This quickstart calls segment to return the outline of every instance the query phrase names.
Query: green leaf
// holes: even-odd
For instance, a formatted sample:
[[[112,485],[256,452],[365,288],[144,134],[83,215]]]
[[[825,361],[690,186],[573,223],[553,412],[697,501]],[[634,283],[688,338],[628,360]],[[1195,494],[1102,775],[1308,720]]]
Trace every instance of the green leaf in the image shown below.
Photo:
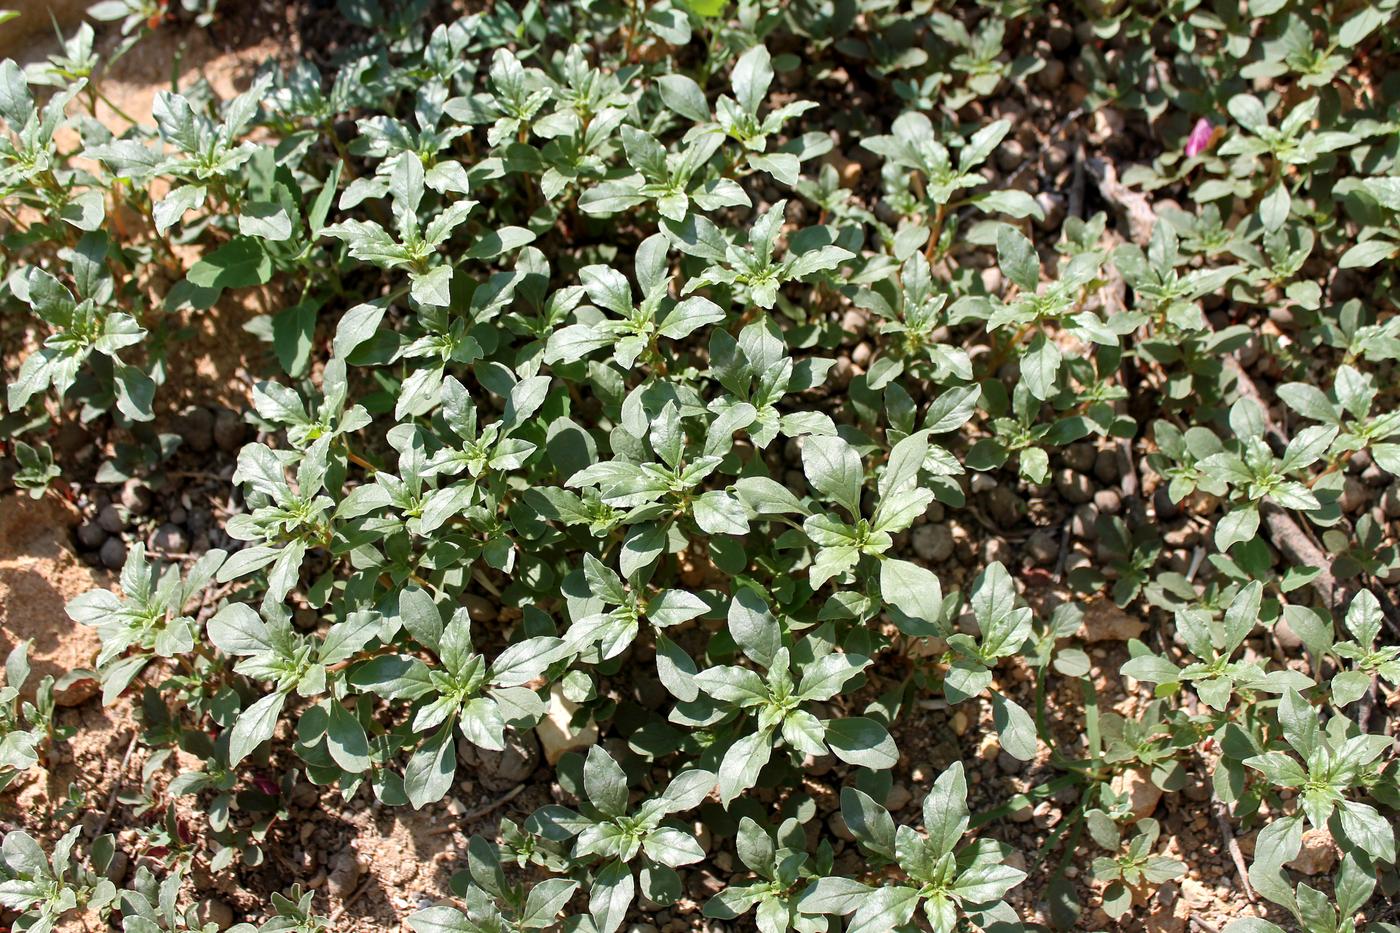
[[[755,785],[760,772],[770,759],[772,752],[772,738],[770,732],[754,732],[740,738],[731,745],[721,761],[718,777],[721,800],[725,807],[742,793]]]
[[[228,754],[230,766],[237,765],[261,744],[273,737],[287,696],[281,691],[263,696],[240,714],[230,733]]]
[[[1022,761],[1029,761],[1035,758],[1038,747],[1038,740],[1034,721],[1028,712],[1016,702],[993,691],[992,695],[994,722],[998,731],[1002,748],[1015,758]]]
[[[874,720],[866,717],[850,717],[825,721],[826,741],[836,756],[847,763],[878,770],[892,768],[898,761],[899,754],[894,742],[884,727]]]
[[[404,789],[410,803],[416,810],[443,798],[451,787],[456,767],[455,744],[452,738],[452,722],[447,722],[438,732],[415,751],[408,761],[404,775]]]
[[[271,259],[260,240],[247,236],[237,236],[195,263],[187,273],[188,281],[199,287],[216,289],[239,288],[263,284],[270,280],[273,268]]]
[[[996,240],[998,263],[1003,273],[1022,290],[1034,294],[1038,288],[1040,272],[1040,262],[1033,243],[1017,229],[1008,225],[1002,225],[997,228],[997,236]]]
[[[756,114],[763,102],[774,76],[769,53],[764,46],[759,45],[750,49],[741,56],[735,64],[732,75],[732,84],[736,100],[747,113]]]
[[[848,443],[838,436],[811,435],[803,439],[802,456],[804,472],[811,486],[824,496],[842,506],[855,518],[861,515],[859,500],[863,477],[863,469],[859,455]]]
[[[358,719],[338,702],[331,702],[327,734],[328,746],[331,756],[340,767],[351,774],[358,774],[368,770],[370,766],[370,752],[368,738]]]
[[[781,643],[782,631],[777,619],[771,613],[765,600],[758,591],[750,587],[740,587],[735,594],[728,611],[728,628],[735,641],[749,658],[766,667],[770,666]]]
[[[626,775],[618,764],[600,746],[596,745],[589,749],[584,768],[585,788],[589,802],[606,815],[614,817],[623,815],[626,811],[628,795]]]
[[[589,897],[589,911],[600,933],[613,933],[620,928],[635,897],[636,884],[630,868],[623,862],[614,860],[602,868],[594,878]]]

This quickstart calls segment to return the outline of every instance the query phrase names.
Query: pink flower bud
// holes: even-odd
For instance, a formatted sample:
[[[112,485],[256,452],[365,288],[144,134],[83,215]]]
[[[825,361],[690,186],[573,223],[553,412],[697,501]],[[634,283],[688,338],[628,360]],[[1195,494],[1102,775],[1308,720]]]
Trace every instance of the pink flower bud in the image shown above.
[[[1204,152],[1211,145],[1214,129],[1209,119],[1201,117],[1195,124],[1189,136],[1185,146],[1185,156],[1194,157]]]

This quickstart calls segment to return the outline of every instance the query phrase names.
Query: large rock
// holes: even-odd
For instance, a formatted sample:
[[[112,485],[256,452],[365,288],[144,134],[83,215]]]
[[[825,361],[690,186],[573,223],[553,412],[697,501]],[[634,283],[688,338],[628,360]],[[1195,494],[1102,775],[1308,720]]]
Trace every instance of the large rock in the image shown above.
[[[582,751],[597,743],[598,728],[591,718],[583,726],[575,727],[572,723],[572,719],[579,706],[563,696],[561,685],[555,684],[551,689],[546,716],[535,728],[546,759],[551,766],[557,764],[561,757],[569,751]]]
[[[1127,795],[1130,808],[1135,820],[1141,820],[1151,816],[1163,795],[1163,791],[1152,782],[1149,771],[1143,768],[1135,768],[1115,775],[1111,783],[1111,789],[1118,795]]]
[[[50,675],[59,681],[72,671],[91,668],[101,643],[95,631],[72,621],[63,609],[68,601],[93,588],[109,586],[107,580],[82,564],[69,547],[68,528],[77,522],[77,515],[48,497],[36,501],[21,493],[0,497],[0,661],[21,641],[31,640],[29,651],[31,674],[24,686],[24,695],[31,698],[42,677]],[[55,692],[59,706],[75,706],[97,694],[97,681],[84,677]]]
[[[1313,828],[1306,831],[1302,837],[1299,855],[1287,864],[1288,867],[1305,875],[1314,876],[1330,872],[1336,861],[1336,851],[1333,838],[1326,828]]]

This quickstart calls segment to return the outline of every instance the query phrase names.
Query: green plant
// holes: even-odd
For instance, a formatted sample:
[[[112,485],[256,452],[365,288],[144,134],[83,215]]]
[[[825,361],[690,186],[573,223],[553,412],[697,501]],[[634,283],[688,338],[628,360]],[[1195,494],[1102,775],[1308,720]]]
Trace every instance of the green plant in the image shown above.
[[[472,838],[445,902],[415,910],[407,924],[426,931],[615,930],[660,906],[779,932],[1021,929],[1044,904],[1058,927],[1083,926],[1083,893],[1125,925],[1182,871],[1128,780],[1174,795],[1207,784],[1217,825],[1259,834],[1246,880],[1304,929],[1384,931],[1400,785],[1390,737],[1400,654],[1394,643],[1400,351],[1394,1],[1318,11],[1279,1],[1092,4],[657,0],[473,5],[344,0],[345,38],[313,62],[266,66],[227,102],[197,82],[160,92],[148,126],[108,112],[101,41],[83,26],[47,62],[0,65],[0,301],[17,334],[4,420],[16,487],[94,506],[93,486],[200,472],[224,487],[223,546],[165,567],[136,542],[118,583],[69,601],[69,615],[97,631],[103,703],[138,703],[144,772],[118,798],[142,822],[126,839],[152,857],[121,893],[71,866],[72,834],[46,859],[23,829],[5,837],[7,906],[52,926],[75,908],[119,906],[128,931],[202,929],[187,900],[204,875],[246,872],[277,851],[301,783],[387,808],[453,806],[460,764],[550,735],[555,797]],[[246,326],[268,349],[249,382],[253,439],[220,474],[187,470],[170,422],[185,330],[255,289],[264,297]],[[24,781],[61,741],[50,680],[25,704],[22,647],[7,664],[0,783]],[[311,892],[294,888],[236,930],[334,929]],[[1334,876],[1296,884],[1290,868],[1306,829],[1330,831],[1342,853]],[[134,41],[172,23],[169,5],[121,1],[93,9]],[[1048,808],[1033,852],[997,842],[998,822]],[[928,767],[917,737],[942,731],[945,709],[956,741],[945,767]],[[1086,833],[1105,851],[1077,887],[1068,871]],[[921,800],[922,829],[896,822],[895,781]],[[101,435],[101,466],[71,456],[73,432]],[[689,898],[702,868],[718,887]],[[185,0],[201,24],[215,8]],[[1272,930],[1259,916],[1230,929]]]

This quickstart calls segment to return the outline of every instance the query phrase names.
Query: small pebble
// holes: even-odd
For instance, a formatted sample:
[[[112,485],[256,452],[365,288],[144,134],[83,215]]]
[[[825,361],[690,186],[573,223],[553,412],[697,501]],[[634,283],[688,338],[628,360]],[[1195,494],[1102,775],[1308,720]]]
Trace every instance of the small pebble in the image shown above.
[[[98,524],[94,521],[89,520],[83,522],[77,527],[76,536],[81,546],[89,550],[97,550],[107,538],[107,532]]]
[[[110,534],[118,534],[123,531],[129,522],[129,518],[125,511],[119,506],[109,503],[100,510],[97,517],[97,523],[102,529]]]
[[[165,523],[158,527],[152,534],[148,543],[151,550],[175,554],[181,554],[187,552],[189,542],[184,529],[178,525],[171,523]]]
[[[120,570],[125,565],[127,554],[127,548],[123,539],[118,536],[111,536],[102,544],[99,554],[102,565],[112,570]]]
[[[954,544],[953,536],[946,525],[930,523],[915,527],[910,534],[911,543],[916,555],[923,560],[933,563],[940,563],[952,556]]]
[[[247,425],[239,414],[228,409],[220,409],[214,420],[213,429],[213,438],[219,449],[227,453],[236,454],[242,447],[247,435]]]
[[[151,490],[138,480],[128,480],[123,485],[120,495],[121,504],[131,515],[143,515],[148,512],[152,503]]]
[[[1073,469],[1067,469],[1057,470],[1054,475],[1054,484],[1057,491],[1067,502],[1077,505],[1090,502],[1093,497],[1094,490],[1087,476]]]
[[[182,446],[196,453],[204,453],[210,450],[214,442],[214,432],[215,418],[208,409],[198,406],[192,406],[183,410],[178,416],[176,422],[177,432],[181,438]]]
[[[1092,501],[1101,514],[1118,514],[1122,505],[1121,495],[1114,489],[1101,489],[1093,494]]]

